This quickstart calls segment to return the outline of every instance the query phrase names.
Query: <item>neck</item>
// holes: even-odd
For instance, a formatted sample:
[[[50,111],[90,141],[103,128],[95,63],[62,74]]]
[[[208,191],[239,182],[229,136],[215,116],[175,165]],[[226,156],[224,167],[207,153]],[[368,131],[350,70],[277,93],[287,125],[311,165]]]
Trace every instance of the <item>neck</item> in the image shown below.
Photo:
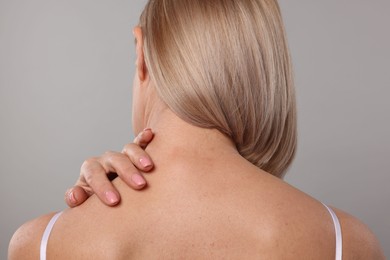
[[[217,130],[213,129],[206,129],[194,126],[184,121],[175,115],[170,109],[166,108],[157,113],[149,119],[147,126],[151,128],[155,135],[153,141],[147,146],[146,150],[150,155],[158,168],[163,167],[168,170],[181,165],[186,164],[188,169],[189,164],[200,165],[199,161],[203,165],[207,164],[207,167],[211,167],[211,163],[216,161],[220,158],[226,158],[230,156],[237,157],[238,153],[233,142],[223,134]]]

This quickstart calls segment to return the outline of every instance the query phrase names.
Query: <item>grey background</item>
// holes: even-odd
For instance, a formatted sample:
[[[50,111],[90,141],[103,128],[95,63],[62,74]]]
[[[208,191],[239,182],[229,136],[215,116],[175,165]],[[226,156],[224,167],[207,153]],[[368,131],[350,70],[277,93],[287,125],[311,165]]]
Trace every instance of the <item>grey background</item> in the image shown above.
[[[0,207],[0,259],[6,259],[7,247],[11,235],[23,222],[47,212],[64,209],[63,194],[77,179],[81,163],[88,157],[100,154],[107,150],[118,150],[133,138],[131,132],[131,85],[134,68],[134,45],[131,32],[146,1],[69,0],[65,1],[37,0],[0,0]],[[367,1],[359,0],[332,0],[324,1],[298,0],[292,1],[280,1],[286,25],[295,68],[299,118],[299,150],[294,164],[287,176],[287,181],[322,201],[348,211],[366,223],[379,238],[387,256],[390,257],[390,174],[389,166],[390,144],[389,100],[390,22],[390,2],[386,0]]]

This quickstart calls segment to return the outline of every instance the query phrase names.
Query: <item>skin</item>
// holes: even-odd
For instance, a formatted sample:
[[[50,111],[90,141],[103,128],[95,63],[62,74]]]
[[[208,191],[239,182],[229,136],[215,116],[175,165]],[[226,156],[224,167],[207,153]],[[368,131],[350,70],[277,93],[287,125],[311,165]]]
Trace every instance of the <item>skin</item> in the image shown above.
[[[81,168],[79,178],[74,187],[70,188],[65,194],[65,201],[69,207],[75,207],[80,205],[86,201],[90,196],[94,194],[104,203],[108,206],[116,206],[120,201],[120,194],[106,176],[110,173],[115,173],[131,188],[138,190],[143,189],[146,185],[146,181],[140,171],[147,172],[153,169],[153,162],[149,155],[143,150],[154,136],[150,128],[146,128],[135,138],[134,142],[124,146],[121,153],[109,151],[99,157],[93,157],[84,161]]]
[[[216,130],[197,128],[178,118],[157,96],[145,65],[142,52],[142,31],[138,28],[134,31],[137,38],[137,72],[134,85],[134,95],[138,100],[135,111],[142,113],[143,117],[135,117],[133,123],[138,130],[150,125],[156,135],[145,150],[153,159],[154,168],[144,177],[148,184],[142,191],[130,190],[124,181],[117,177],[112,183],[121,195],[121,202],[115,207],[110,207],[100,202],[98,195],[93,195],[79,207],[66,210],[58,220],[52,231],[48,247],[48,258],[57,259],[245,259],[335,259],[335,237],[332,219],[321,203],[279,179],[259,169],[240,156],[231,140]],[[341,223],[343,235],[343,259],[384,259],[378,242],[366,226],[353,217],[335,208]],[[9,259],[38,259],[39,244],[44,229],[53,213],[27,223],[16,232],[10,244]]]

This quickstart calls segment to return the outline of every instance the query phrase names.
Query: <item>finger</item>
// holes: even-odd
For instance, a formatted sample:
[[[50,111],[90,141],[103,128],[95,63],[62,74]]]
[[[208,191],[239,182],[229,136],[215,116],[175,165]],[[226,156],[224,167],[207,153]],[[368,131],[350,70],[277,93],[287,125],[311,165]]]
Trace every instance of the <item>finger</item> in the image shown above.
[[[68,190],[65,194],[65,202],[66,202],[68,206],[72,208],[80,205],[86,201],[89,196],[87,192],[81,187],[76,185]]]
[[[153,167],[153,162],[149,155],[140,147],[136,144],[135,143],[131,143],[125,145],[122,150],[122,154],[124,154],[128,157],[131,162],[131,163],[135,165],[137,169],[147,172],[151,170]]]
[[[133,164],[130,160],[128,156],[122,153],[114,152],[106,152],[105,155],[99,158],[99,162],[104,168],[106,172],[114,172],[118,174],[118,175],[126,184],[134,189],[142,189],[146,184],[146,182],[142,175]],[[140,148],[137,146],[138,150]]]
[[[107,173],[110,173],[103,166],[99,161],[98,158],[92,158],[85,161],[82,165],[80,173],[81,178],[84,178],[86,183],[86,187],[81,186],[86,192],[89,187],[98,197],[102,202],[109,206],[113,206],[119,203],[120,199],[120,196],[118,192],[112,184],[107,177]]]
[[[138,135],[134,140],[133,142],[138,145],[144,149],[145,149],[152,139],[153,139],[154,135],[154,134],[150,128],[147,128],[138,134]]]

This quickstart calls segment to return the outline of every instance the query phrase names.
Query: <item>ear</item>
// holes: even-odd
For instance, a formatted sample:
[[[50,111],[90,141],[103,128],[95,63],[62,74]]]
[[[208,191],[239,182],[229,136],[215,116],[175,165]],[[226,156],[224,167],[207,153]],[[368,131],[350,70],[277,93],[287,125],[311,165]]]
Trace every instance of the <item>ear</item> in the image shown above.
[[[138,76],[141,82],[145,81],[147,77],[147,70],[144,57],[144,53],[143,48],[144,44],[143,37],[143,33],[141,27],[138,26],[134,28],[133,33],[136,39],[136,48],[137,58],[136,63]]]

